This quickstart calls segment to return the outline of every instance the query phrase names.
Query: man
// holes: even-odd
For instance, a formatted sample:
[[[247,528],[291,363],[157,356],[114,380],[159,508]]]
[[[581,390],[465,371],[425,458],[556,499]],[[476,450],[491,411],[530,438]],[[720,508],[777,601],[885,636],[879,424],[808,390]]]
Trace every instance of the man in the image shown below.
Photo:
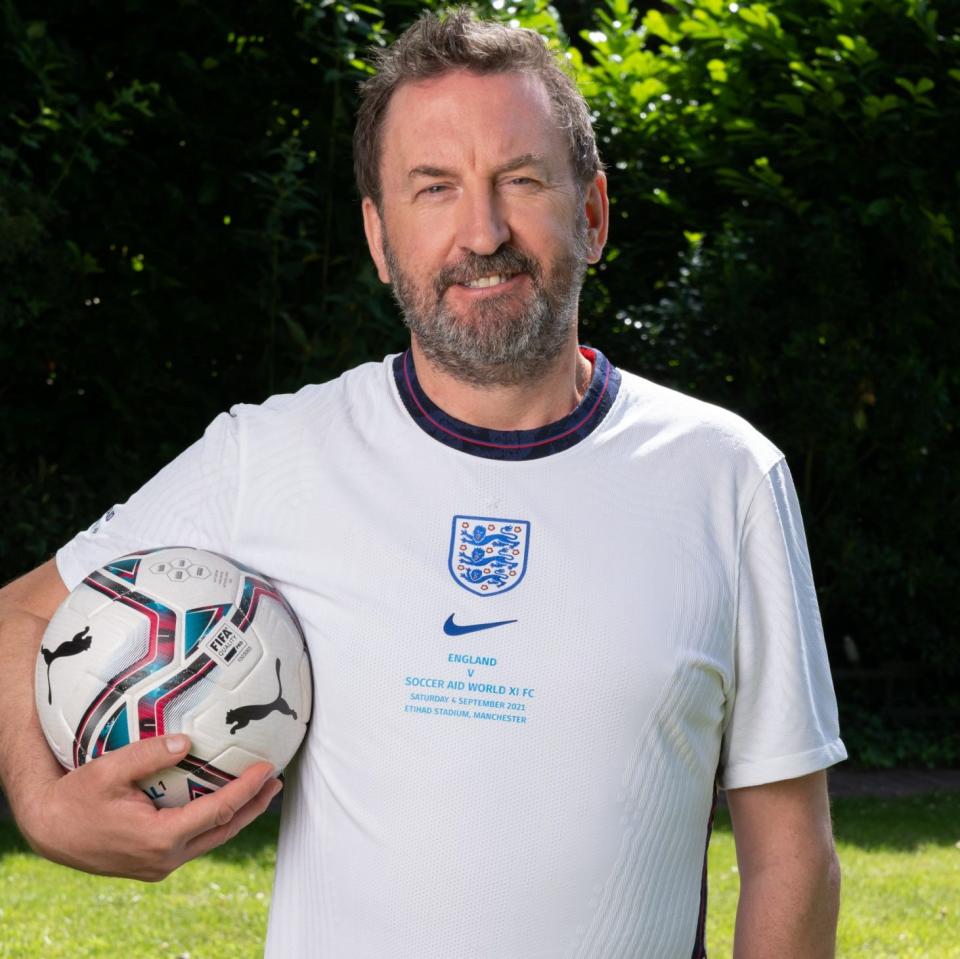
[[[278,786],[264,766],[182,810],[155,811],[133,785],[136,778],[174,762],[188,747],[176,737],[144,742],[62,776],[32,723],[13,746],[12,717],[29,713],[33,661],[45,619],[89,569],[132,549],[182,542],[226,553],[275,577],[303,621],[315,670],[315,714],[304,748],[288,779],[266,953],[273,957],[515,959],[545,957],[684,959],[704,954],[705,855],[716,782],[728,790],[741,874],[736,956],[816,959],[833,955],[839,881],[822,770],[845,757],[794,489],[780,452],[737,417],[616,370],[603,355],[577,344],[577,302],[587,264],[599,261],[608,231],[607,192],[585,104],[535,34],[476,21],[458,12],[442,23],[428,14],[380,57],[378,76],[366,85],[354,144],[365,229],[380,278],[392,285],[412,334],[410,351],[256,407],[237,407],[105,521],[74,538],[52,561],[5,589],[0,653],[18,681],[0,716],[4,783],[24,832],[38,851],[80,869],[154,879],[226,839],[262,811]]]

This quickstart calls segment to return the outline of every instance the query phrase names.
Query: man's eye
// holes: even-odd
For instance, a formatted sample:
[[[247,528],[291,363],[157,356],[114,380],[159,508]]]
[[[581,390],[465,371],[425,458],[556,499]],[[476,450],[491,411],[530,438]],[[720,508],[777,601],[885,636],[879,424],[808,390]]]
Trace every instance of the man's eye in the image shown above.
[[[430,195],[437,195],[445,191],[448,187],[444,184],[431,184],[423,189],[421,192]]]
[[[535,186],[537,181],[530,177],[524,176],[516,176],[508,179],[505,183],[509,186],[523,187],[523,188]]]

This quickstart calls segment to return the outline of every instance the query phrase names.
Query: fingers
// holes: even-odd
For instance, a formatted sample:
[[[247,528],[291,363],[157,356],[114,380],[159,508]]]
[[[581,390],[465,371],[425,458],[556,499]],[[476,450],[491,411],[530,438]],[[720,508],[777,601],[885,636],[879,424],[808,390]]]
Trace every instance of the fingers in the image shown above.
[[[190,745],[188,736],[181,734],[139,741],[109,753],[70,772],[47,785],[46,811],[30,845],[52,860],[94,873],[154,881],[160,880],[184,863],[228,840],[265,810],[280,787],[270,763],[257,763],[223,788],[178,808],[157,809],[137,785],[137,781],[177,764],[186,754]]]
[[[237,811],[229,822],[199,835],[188,842],[186,848],[187,859],[191,859],[207,852],[230,840],[255,819],[267,810],[271,801],[283,789],[283,784],[271,776],[263,785],[257,794]]]
[[[274,777],[272,765],[260,762],[222,789],[192,801],[183,807],[155,809],[149,823],[144,823],[147,854],[137,863],[134,877],[150,881],[161,880],[186,862],[218,846],[232,838],[255,818],[264,812],[281,785]]]
[[[269,763],[258,763],[222,789],[180,807],[157,809],[136,784],[138,779],[177,764],[190,746],[186,736],[171,737],[159,737],[128,745],[47,782],[33,796],[39,812],[30,819],[27,837],[33,849],[56,862],[93,873],[153,881],[163,878],[183,863],[227,841],[265,810],[280,786]]]
[[[189,738],[181,733],[176,735],[153,737],[131,743],[120,749],[110,751],[97,759],[95,764],[101,773],[107,775],[119,785],[127,786],[160,771],[175,765],[186,755],[190,745]]]
[[[265,787],[275,779],[272,765],[263,761],[251,767],[235,780],[213,793],[194,800],[177,810],[161,810],[162,814],[175,814],[178,820],[178,831],[185,843],[213,830],[231,825],[235,817],[252,801],[259,798]],[[271,793],[264,808],[276,790],[272,787],[266,791]]]

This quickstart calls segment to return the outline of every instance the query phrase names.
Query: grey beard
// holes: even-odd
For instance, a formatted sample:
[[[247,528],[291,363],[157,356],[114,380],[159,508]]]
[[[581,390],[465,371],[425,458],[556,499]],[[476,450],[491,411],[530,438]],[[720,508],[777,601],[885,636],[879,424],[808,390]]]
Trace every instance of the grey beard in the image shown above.
[[[548,371],[567,344],[576,322],[579,294],[586,271],[585,230],[580,230],[574,248],[564,252],[554,263],[549,282],[545,285],[539,263],[512,247],[504,246],[488,257],[470,253],[458,263],[439,272],[430,295],[417,290],[400,267],[388,242],[384,239],[384,253],[392,283],[393,294],[407,324],[428,361],[459,381],[478,387],[513,386],[536,379]],[[526,272],[534,285],[533,298],[524,307],[516,294],[507,293],[476,303],[468,320],[456,317],[443,304],[443,294],[453,284],[492,274],[513,274]]]

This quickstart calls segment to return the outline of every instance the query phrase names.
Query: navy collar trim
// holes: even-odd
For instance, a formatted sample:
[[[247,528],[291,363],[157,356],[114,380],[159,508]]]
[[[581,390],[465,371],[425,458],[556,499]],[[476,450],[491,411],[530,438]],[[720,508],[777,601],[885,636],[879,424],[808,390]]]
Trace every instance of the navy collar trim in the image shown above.
[[[598,350],[580,346],[580,351],[593,365],[593,373],[588,390],[576,408],[559,421],[532,430],[500,431],[474,426],[448,415],[429,398],[420,386],[412,355],[408,350],[394,358],[393,365],[394,377],[399,394],[407,411],[417,425],[431,437],[453,448],[479,457],[502,460],[528,460],[541,458],[570,448],[591,434],[604,419],[617,395],[621,379],[620,373]]]

